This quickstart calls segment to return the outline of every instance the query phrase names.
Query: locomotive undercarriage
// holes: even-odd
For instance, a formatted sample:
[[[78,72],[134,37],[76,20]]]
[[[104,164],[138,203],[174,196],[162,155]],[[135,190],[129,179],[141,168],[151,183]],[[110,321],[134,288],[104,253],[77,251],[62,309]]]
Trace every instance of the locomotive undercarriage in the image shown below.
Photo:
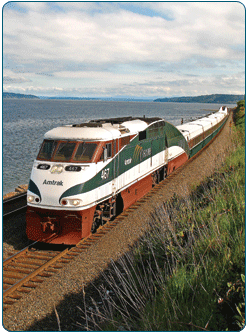
[[[109,221],[116,216],[116,198],[113,198],[113,197],[97,205],[94,215],[93,222],[91,230],[91,233],[95,233],[99,227],[103,225]]]
[[[95,233],[99,227],[103,225],[109,221],[113,219],[123,211],[123,202],[120,194],[117,195],[97,205],[94,215],[93,222],[91,230],[91,233]]]
[[[167,166],[164,166],[162,167],[154,172],[153,172],[151,176],[152,176],[152,187],[153,187],[158,184],[167,177]]]

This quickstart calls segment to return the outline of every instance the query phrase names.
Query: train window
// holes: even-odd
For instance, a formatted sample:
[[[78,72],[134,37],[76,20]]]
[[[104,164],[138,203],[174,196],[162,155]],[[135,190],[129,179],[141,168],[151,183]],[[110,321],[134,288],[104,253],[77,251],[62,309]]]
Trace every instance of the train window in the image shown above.
[[[76,143],[74,142],[61,142],[58,147],[55,154],[54,159],[56,161],[69,161],[71,158],[76,145]]]
[[[79,144],[75,155],[73,159],[74,161],[89,162],[91,161],[94,153],[97,146],[97,144],[95,143],[85,143],[83,142]]]
[[[107,143],[103,148],[107,150],[107,158],[111,158],[112,156],[112,143]],[[100,160],[104,160],[104,151],[103,151],[101,156],[100,159]]]
[[[110,143],[106,144],[107,154],[107,158],[111,158],[112,156],[112,145],[113,144]]]
[[[55,148],[57,144],[57,141],[51,140],[44,140],[44,141],[41,148],[37,158],[43,160],[50,160],[53,154]]]
[[[139,132],[139,141],[146,139],[146,130]]]

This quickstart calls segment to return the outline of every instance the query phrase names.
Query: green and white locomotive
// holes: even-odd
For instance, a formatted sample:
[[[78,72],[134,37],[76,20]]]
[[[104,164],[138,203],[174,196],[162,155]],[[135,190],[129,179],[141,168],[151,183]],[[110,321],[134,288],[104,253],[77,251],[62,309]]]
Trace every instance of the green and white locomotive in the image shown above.
[[[93,120],[87,123],[63,126],[53,129],[46,133],[41,147],[32,169],[27,196],[28,206],[26,219],[27,223],[26,231],[29,239],[54,243],[75,244],[83,238],[96,231],[99,226],[112,219],[147,193],[152,188],[205,146],[220,130],[224,124],[228,116],[227,108],[223,107],[217,112],[192,122],[180,125],[176,127],[160,118],[132,117]]]

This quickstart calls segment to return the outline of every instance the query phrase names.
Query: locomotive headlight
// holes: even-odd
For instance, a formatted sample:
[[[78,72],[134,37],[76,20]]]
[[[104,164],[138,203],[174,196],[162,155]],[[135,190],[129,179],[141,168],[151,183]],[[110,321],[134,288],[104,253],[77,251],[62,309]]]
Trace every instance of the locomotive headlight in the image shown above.
[[[58,174],[62,172],[64,168],[63,167],[62,165],[53,165],[50,171],[52,173],[58,173]]]
[[[34,202],[39,203],[40,202],[40,198],[32,195],[28,195],[27,198],[27,202],[30,203]]]
[[[31,203],[32,202],[35,200],[35,197],[31,195],[28,195],[27,198],[27,202]]]
[[[61,203],[62,206],[78,206],[80,205],[82,201],[79,199],[62,199],[60,203]]]
[[[72,203],[75,207],[76,206],[80,204],[80,200],[76,199],[74,199],[73,201],[72,199]]]

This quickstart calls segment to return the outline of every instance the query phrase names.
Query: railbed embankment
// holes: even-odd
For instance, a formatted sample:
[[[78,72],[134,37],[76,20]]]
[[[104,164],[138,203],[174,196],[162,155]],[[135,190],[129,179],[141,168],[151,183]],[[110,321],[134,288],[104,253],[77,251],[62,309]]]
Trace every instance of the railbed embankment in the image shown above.
[[[90,285],[108,266],[112,260],[115,261],[128,251],[145,232],[149,227],[150,218],[156,207],[172,198],[175,193],[184,196],[188,196],[193,187],[203,181],[222,165],[226,156],[230,150],[232,144],[229,123],[227,123],[217,138],[201,153],[199,157],[186,166],[174,177],[165,180],[163,185],[150,199],[150,205],[147,201],[135,210],[130,212],[127,217],[92,247],[91,247],[83,254],[78,257],[50,279],[46,280],[42,285],[22,299],[18,301],[8,310],[4,311],[3,322],[5,328],[12,331],[29,330],[58,330],[58,324],[55,309],[60,320],[61,330],[78,330],[76,323],[81,316],[81,312],[77,313],[76,309],[79,304],[79,300],[83,300],[83,289]]]
[[[2,229],[3,233],[3,258],[5,259],[12,255],[20,250],[28,244],[28,240],[25,231],[25,214],[26,196],[28,185],[20,185],[16,187],[15,191],[8,193],[3,196],[3,225]],[[15,209],[17,210],[15,213]]]
[[[3,200],[9,199],[18,195],[21,193],[23,193],[27,192],[28,188],[28,185],[27,184],[24,184],[17,186],[14,191],[8,193],[3,196]]]

